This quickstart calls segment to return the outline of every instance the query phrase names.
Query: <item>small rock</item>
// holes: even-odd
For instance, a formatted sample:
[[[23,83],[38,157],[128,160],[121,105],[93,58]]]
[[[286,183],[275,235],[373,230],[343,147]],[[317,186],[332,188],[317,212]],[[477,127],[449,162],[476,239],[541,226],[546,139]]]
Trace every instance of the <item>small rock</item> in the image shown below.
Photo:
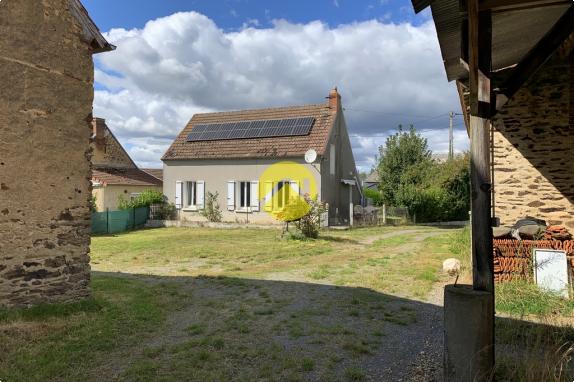
[[[443,272],[447,273],[452,276],[458,275],[460,271],[461,267],[461,263],[460,260],[452,258],[448,258],[450,259],[446,259],[443,263]]]

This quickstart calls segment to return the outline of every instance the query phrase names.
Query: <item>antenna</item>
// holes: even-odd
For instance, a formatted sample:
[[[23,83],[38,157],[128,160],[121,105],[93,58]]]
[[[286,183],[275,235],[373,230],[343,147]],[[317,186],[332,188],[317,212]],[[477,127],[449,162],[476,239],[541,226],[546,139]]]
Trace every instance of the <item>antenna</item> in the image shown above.
[[[453,132],[453,121],[455,114],[452,110],[449,114],[449,145],[448,160],[452,160],[454,157],[454,149],[453,145],[454,145],[453,139],[454,141]]]

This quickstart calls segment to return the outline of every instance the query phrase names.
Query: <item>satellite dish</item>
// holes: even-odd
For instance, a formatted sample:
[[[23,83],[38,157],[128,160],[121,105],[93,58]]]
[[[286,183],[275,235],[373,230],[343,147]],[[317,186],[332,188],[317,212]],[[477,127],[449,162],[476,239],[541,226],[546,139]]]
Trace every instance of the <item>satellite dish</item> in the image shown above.
[[[315,161],[317,158],[317,152],[313,149],[309,149],[305,154],[305,161],[310,164],[315,162]]]

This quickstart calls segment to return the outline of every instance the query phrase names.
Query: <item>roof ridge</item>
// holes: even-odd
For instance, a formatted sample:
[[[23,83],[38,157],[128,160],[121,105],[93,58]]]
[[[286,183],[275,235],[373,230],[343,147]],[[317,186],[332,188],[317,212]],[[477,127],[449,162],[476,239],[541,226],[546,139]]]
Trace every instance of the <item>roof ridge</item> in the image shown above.
[[[199,116],[206,116],[228,114],[232,114],[252,112],[272,111],[279,110],[288,110],[310,108],[324,108],[328,109],[329,105],[326,103],[322,103],[320,104],[314,104],[298,105],[288,106],[272,107],[252,109],[244,109],[224,111],[213,112],[203,113],[195,113],[192,117]]]

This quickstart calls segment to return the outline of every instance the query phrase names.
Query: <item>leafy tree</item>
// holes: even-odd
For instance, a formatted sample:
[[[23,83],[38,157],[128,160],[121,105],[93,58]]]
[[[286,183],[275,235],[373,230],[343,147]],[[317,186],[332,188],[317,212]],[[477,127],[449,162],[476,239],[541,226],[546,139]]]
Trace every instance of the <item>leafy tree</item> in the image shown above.
[[[411,125],[408,131],[404,131],[400,125],[397,133],[387,138],[385,145],[380,148],[380,158],[377,170],[379,175],[382,198],[383,203],[396,206],[410,207],[414,202],[418,190],[424,187],[429,177],[429,171],[432,165],[431,152],[428,148],[427,140],[418,133],[415,128]]]
[[[469,162],[468,154],[460,155],[451,160],[441,163],[433,161],[426,141],[412,126],[407,133],[400,128],[398,132],[387,139],[385,146],[380,148],[380,158],[378,170],[381,181],[380,185],[383,203],[393,206],[407,207],[411,216],[416,218],[417,222],[460,220],[468,220],[468,211],[470,207],[470,185]]]

